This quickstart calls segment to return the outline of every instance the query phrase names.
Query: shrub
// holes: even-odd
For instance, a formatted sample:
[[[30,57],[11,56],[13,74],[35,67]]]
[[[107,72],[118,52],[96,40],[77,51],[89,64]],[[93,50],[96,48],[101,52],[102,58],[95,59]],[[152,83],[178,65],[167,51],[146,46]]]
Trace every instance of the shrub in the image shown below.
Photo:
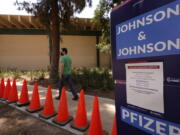
[[[13,78],[17,79],[20,78],[21,74],[21,71],[14,68],[9,68],[11,69],[0,69],[0,77],[3,78],[1,77]]]
[[[74,68],[72,71],[72,75],[74,80],[76,84],[80,85],[81,87],[85,89],[90,88],[97,89],[101,89],[105,90],[110,89],[110,90],[114,88],[114,85],[112,77],[111,70],[107,68],[99,68],[95,67],[91,68],[87,68],[83,67],[84,68]]]
[[[12,77],[15,79],[17,79],[21,77],[21,71],[20,71],[16,69],[12,71]]]
[[[91,68],[79,67],[81,68],[74,68],[72,71],[72,75],[73,79],[78,87],[85,89],[85,90],[90,88],[91,89],[97,89],[108,90],[112,90],[114,87],[111,70],[107,68],[99,68],[95,67]],[[0,69],[0,78],[4,77],[7,78],[13,78],[17,79],[20,78],[25,79],[29,78],[29,80],[34,81],[43,80],[49,76],[49,72],[46,70],[38,70],[22,71],[15,69]]]

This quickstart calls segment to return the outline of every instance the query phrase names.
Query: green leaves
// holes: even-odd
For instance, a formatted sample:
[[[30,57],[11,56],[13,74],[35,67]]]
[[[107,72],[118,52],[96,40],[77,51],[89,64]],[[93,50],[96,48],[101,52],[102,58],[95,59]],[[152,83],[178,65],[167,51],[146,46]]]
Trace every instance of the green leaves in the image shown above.
[[[51,14],[52,10],[51,3],[52,0],[39,0],[35,3],[30,2],[32,1],[27,2],[27,1],[20,2],[17,0],[15,0],[17,1],[13,4],[17,6],[19,10],[24,10],[33,15],[37,17],[43,25],[44,24],[48,29],[50,29],[50,25],[51,19],[52,21]],[[85,7],[86,6],[91,6],[92,4],[92,0],[54,0],[57,1],[58,6],[58,10],[59,14],[58,15],[60,23],[66,24],[69,23],[70,17],[73,17],[74,13],[80,13]]]
[[[112,90],[114,87],[114,85],[112,77],[112,73],[110,69],[106,68],[96,68],[98,67],[88,68],[83,67],[81,68],[74,68],[72,72],[73,78],[76,83],[76,85],[80,85],[82,88],[87,89],[97,89],[108,90]]]
[[[99,52],[103,52],[110,53],[110,50],[111,46],[109,42],[109,44],[105,42],[101,42],[95,46],[101,51]]]
[[[96,45],[98,49],[100,49],[101,52],[108,52],[110,53],[111,46],[110,45],[110,13],[111,9],[116,5],[114,4],[113,4],[112,0],[100,0],[99,4],[94,13],[95,17],[94,15],[93,21],[98,27],[101,31],[102,35],[100,39],[100,43]],[[125,0],[119,0],[118,4],[119,3],[120,3]]]

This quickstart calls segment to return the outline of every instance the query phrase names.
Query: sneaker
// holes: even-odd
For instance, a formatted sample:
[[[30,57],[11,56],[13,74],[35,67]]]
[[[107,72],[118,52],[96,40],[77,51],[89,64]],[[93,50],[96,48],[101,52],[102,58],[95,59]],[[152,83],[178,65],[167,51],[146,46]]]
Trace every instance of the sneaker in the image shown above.
[[[78,100],[78,98],[80,97],[76,96],[71,99],[73,100]]]
[[[60,98],[60,96],[55,97],[56,100],[59,100]]]

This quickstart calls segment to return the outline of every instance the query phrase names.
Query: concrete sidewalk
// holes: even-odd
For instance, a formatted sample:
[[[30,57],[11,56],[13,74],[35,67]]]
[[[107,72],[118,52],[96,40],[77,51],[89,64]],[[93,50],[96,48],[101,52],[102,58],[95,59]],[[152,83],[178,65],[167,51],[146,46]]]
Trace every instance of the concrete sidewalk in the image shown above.
[[[101,116],[102,126],[110,135],[112,128],[115,111],[115,109],[114,100],[110,99],[104,98],[99,97],[100,114]],[[67,91],[66,92],[68,105],[69,113],[71,116],[75,117],[77,106],[78,101],[76,101],[72,100],[72,96],[71,92]],[[86,107],[88,119],[89,122],[91,120],[92,108],[93,104],[94,96],[85,95],[86,105]],[[40,96],[41,103],[42,107],[44,104],[47,88],[42,87],[38,87]],[[56,89],[52,89],[53,96],[54,102],[54,106],[56,111],[58,110],[58,106],[59,100],[55,100],[55,98],[58,94],[58,90]],[[68,131],[78,135],[82,135],[83,133],[73,129],[70,126],[70,124],[65,125],[67,126],[61,127],[62,128],[68,130]],[[34,86],[28,85],[28,91],[30,100],[31,99],[32,91]],[[22,83],[17,83],[18,94],[20,95],[20,92],[22,88]],[[25,111],[25,107],[20,108],[15,106],[14,104],[10,105],[22,111]],[[38,117],[38,113],[31,113],[33,114],[28,113],[31,115]],[[53,124],[51,121],[53,118],[49,120],[43,120],[50,123]],[[56,124],[55,126],[57,126]]]

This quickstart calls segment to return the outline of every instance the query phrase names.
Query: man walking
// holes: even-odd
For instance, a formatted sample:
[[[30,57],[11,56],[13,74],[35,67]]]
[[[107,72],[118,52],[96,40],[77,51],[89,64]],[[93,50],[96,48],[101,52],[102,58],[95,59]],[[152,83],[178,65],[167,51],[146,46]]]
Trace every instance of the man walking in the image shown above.
[[[61,77],[59,89],[59,96],[56,97],[56,99],[60,99],[61,94],[61,90],[64,86],[65,82],[67,82],[72,93],[73,97],[72,99],[75,100],[79,99],[78,98],[78,96],[75,90],[75,87],[72,80],[71,75],[71,67],[72,61],[70,57],[71,56],[66,55],[68,54],[68,52],[67,48],[61,48],[60,55],[61,55],[60,60],[60,71],[62,76]]]

